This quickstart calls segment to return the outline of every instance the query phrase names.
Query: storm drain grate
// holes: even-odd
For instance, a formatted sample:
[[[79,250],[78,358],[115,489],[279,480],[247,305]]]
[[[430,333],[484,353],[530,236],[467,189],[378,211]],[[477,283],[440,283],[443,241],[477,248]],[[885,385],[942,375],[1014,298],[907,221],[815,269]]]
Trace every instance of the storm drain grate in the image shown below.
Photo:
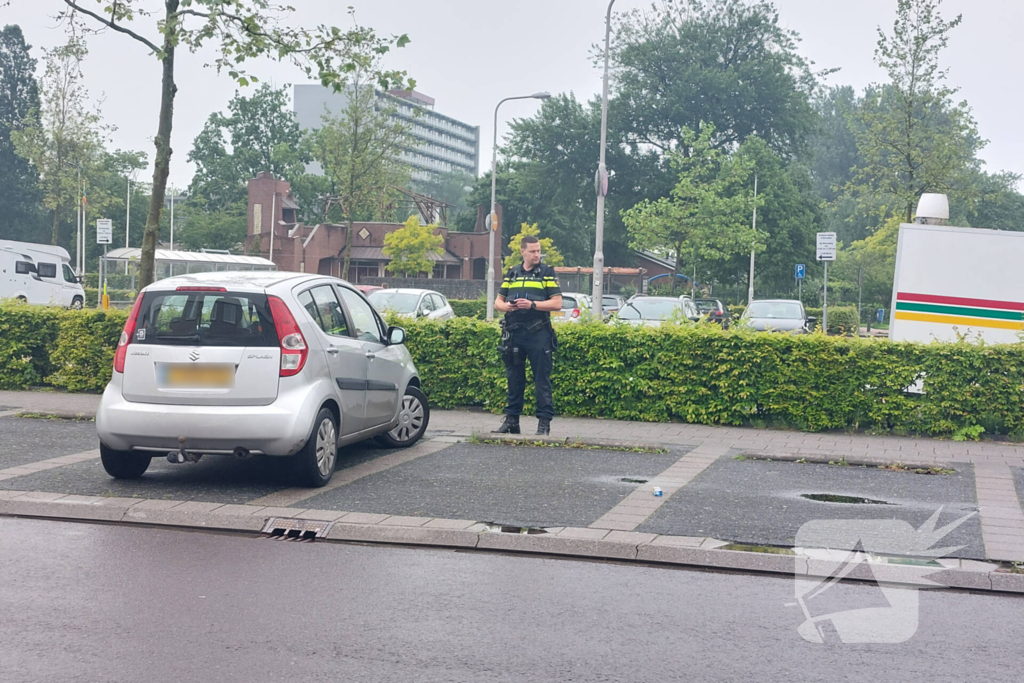
[[[310,542],[317,538],[325,538],[328,533],[333,526],[334,522],[288,518],[270,518],[261,532],[269,538],[277,540],[303,541]]]

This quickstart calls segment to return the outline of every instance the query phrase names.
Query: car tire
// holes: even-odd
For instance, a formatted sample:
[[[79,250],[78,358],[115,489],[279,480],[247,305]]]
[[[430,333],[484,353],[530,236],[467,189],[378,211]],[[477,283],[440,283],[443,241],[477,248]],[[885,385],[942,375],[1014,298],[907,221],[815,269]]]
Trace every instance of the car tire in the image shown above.
[[[300,485],[311,488],[319,488],[325,486],[331,479],[337,463],[337,451],[338,427],[336,418],[330,410],[322,408],[316,416],[311,434],[302,448],[293,458],[296,476]]]
[[[112,477],[119,479],[137,479],[145,473],[151,462],[152,456],[130,451],[121,451],[112,449],[101,443],[100,447],[101,461],[106,472]]]
[[[84,305],[82,298],[76,296],[73,300],[70,308],[76,310],[82,310]]]
[[[403,448],[411,446],[421,439],[429,423],[430,410],[427,398],[421,390],[414,386],[409,386],[406,390],[399,412],[399,425],[391,430],[376,436],[375,440],[380,444],[389,448]]]

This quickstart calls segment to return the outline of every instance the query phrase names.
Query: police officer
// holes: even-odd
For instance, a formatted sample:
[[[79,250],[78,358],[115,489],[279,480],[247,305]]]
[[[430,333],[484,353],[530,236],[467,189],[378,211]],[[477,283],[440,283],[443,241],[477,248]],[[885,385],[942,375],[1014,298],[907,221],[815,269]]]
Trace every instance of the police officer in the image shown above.
[[[528,359],[534,374],[538,424],[537,435],[549,435],[553,409],[551,376],[552,366],[552,355],[558,344],[550,319],[550,311],[560,311],[562,304],[561,290],[552,267],[541,264],[541,247],[537,237],[528,234],[522,238],[521,249],[523,263],[512,268],[507,272],[494,305],[494,309],[506,313],[502,325],[502,343],[500,347],[506,367],[507,386],[507,401],[504,420],[495,433],[520,434],[519,417],[523,409],[526,380],[525,365]]]

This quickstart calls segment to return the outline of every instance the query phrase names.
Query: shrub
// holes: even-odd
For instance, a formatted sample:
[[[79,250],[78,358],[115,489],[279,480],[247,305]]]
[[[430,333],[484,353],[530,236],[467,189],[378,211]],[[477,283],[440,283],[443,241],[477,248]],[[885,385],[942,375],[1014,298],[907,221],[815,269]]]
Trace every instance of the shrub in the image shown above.
[[[50,353],[52,372],[45,379],[50,385],[73,391],[98,391],[103,389],[110,379],[115,348],[128,312],[113,310],[103,311],[63,311],[59,317],[59,330]]]
[[[0,305],[0,389],[15,390],[41,384],[44,377],[51,373],[50,350],[57,336],[58,328],[57,318],[62,312],[61,308],[33,306],[11,302]]]
[[[454,300],[448,299],[457,317],[474,318],[482,320],[486,318],[486,298],[481,298],[472,300]]]
[[[134,298],[129,290],[112,289],[108,287],[107,291],[110,302],[119,302],[132,301]],[[96,308],[99,290],[91,288],[85,288],[85,307]]]

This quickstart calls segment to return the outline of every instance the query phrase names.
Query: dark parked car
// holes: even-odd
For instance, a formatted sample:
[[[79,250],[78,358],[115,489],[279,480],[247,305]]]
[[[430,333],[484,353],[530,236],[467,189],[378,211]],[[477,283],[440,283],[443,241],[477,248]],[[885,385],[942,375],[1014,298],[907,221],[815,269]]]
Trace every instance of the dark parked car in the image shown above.
[[[698,299],[695,302],[702,316],[707,315],[708,321],[717,323],[721,325],[723,329],[727,329],[731,320],[731,314],[728,307],[724,303],[719,300],[713,299]]]

